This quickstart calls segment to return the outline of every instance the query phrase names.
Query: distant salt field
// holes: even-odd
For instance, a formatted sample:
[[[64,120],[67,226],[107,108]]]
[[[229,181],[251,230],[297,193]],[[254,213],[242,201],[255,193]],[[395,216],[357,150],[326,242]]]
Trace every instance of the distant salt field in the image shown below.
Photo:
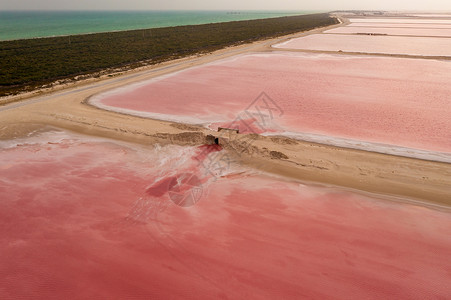
[[[420,36],[443,37],[451,37],[451,24],[450,28],[446,29],[428,28],[394,28],[372,27],[355,27],[351,26],[341,27],[336,28],[325,31],[324,33],[345,34],[371,34],[394,35],[399,35]]]
[[[409,14],[409,16],[419,17],[434,18],[451,18],[451,14],[443,13],[444,14],[437,13],[435,14],[433,13],[429,14]]]
[[[307,133],[428,150],[450,152],[451,146],[451,106],[448,99],[451,94],[451,63],[442,61],[360,56],[349,56],[322,54],[276,52],[269,54],[254,54],[244,55],[179,72],[174,74],[114,90],[93,97],[90,102],[95,105],[107,109],[152,118],[198,124],[210,124],[218,126],[228,126],[264,90],[284,112],[282,116],[275,116],[272,124],[263,130],[255,126],[251,131],[270,134],[281,133]]]
[[[451,24],[451,18],[447,19],[434,19],[412,18],[352,18],[348,20],[352,23],[393,23],[414,24]]]
[[[437,29],[451,29],[451,24],[427,24],[423,23],[421,24],[411,24],[413,23],[408,24],[398,23],[351,23],[345,27],[361,27],[388,28],[423,28],[430,29],[428,28]]]
[[[322,51],[337,51],[361,53],[390,54],[424,56],[438,56],[451,57],[451,39],[435,37],[415,37],[393,36],[379,36],[357,35],[323,34],[314,34],[308,36],[292,39],[286,42],[273,46],[274,48],[289,49],[311,50]]]

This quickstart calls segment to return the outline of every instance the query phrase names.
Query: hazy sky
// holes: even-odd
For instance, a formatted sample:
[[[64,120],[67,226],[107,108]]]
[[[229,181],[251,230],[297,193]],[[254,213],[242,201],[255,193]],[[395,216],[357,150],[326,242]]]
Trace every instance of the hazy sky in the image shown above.
[[[396,10],[428,10],[435,11],[444,10],[451,11],[451,0],[278,0],[274,1],[256,0],[0,0],[0,10],[23,9],[34,10],[38,9],[43,10],[140,10],[178,9],[181,10],[190,9],[197,10],[201,9],[206,10],[243,10],[247,9],[252,10],[325,10],[348,9],[373,9]]]

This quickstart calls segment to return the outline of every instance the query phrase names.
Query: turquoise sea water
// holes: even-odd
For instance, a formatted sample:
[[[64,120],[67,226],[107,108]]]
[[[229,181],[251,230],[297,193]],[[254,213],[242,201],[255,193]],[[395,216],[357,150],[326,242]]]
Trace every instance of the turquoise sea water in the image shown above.
[[[315,13],[311,11],[236,11],[232,12],[224,11],[0,11],[0,40],[8,40],[55,36],[127,30],[185,25],[202,24],[208,23],[232,21],[257,19],[313,13]]]

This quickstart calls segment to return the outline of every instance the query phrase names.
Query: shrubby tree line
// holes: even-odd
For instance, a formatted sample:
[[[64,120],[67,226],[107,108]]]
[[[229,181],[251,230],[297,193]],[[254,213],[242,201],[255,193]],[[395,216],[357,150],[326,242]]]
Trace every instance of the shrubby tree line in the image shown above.
[[[6,41],[0,42],[0,96],[16,93],[25,90],[29,90],[62,79],[70,79],[76,76],[91,74],[110,68],[131,68],[150,63],[152,64],[197,53],[210,52],[227,46],[231,46],[296,32],[309,30],[318,27],[335,24],[339,21],[327,14],[312,14],[255,20],[218,23],[125,31],[79,35]]]

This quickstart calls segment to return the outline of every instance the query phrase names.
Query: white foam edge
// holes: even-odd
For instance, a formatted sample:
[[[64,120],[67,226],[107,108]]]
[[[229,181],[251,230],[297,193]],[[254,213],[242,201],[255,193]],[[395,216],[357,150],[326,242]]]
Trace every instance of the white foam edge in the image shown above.
[[[356,140],[347,138],[338,137],[334,137],[311,133],[290,132],[286,131],[285,132],[273,133],[263,133],[264,136],[282,136],[292,138],[297,140],[329,145],[343,148],[347,148],[366,151],[405,157],[425,160],[448,163],[451,163],[451,153],[449,153],[412,148],[394,145],[381,143]]]

